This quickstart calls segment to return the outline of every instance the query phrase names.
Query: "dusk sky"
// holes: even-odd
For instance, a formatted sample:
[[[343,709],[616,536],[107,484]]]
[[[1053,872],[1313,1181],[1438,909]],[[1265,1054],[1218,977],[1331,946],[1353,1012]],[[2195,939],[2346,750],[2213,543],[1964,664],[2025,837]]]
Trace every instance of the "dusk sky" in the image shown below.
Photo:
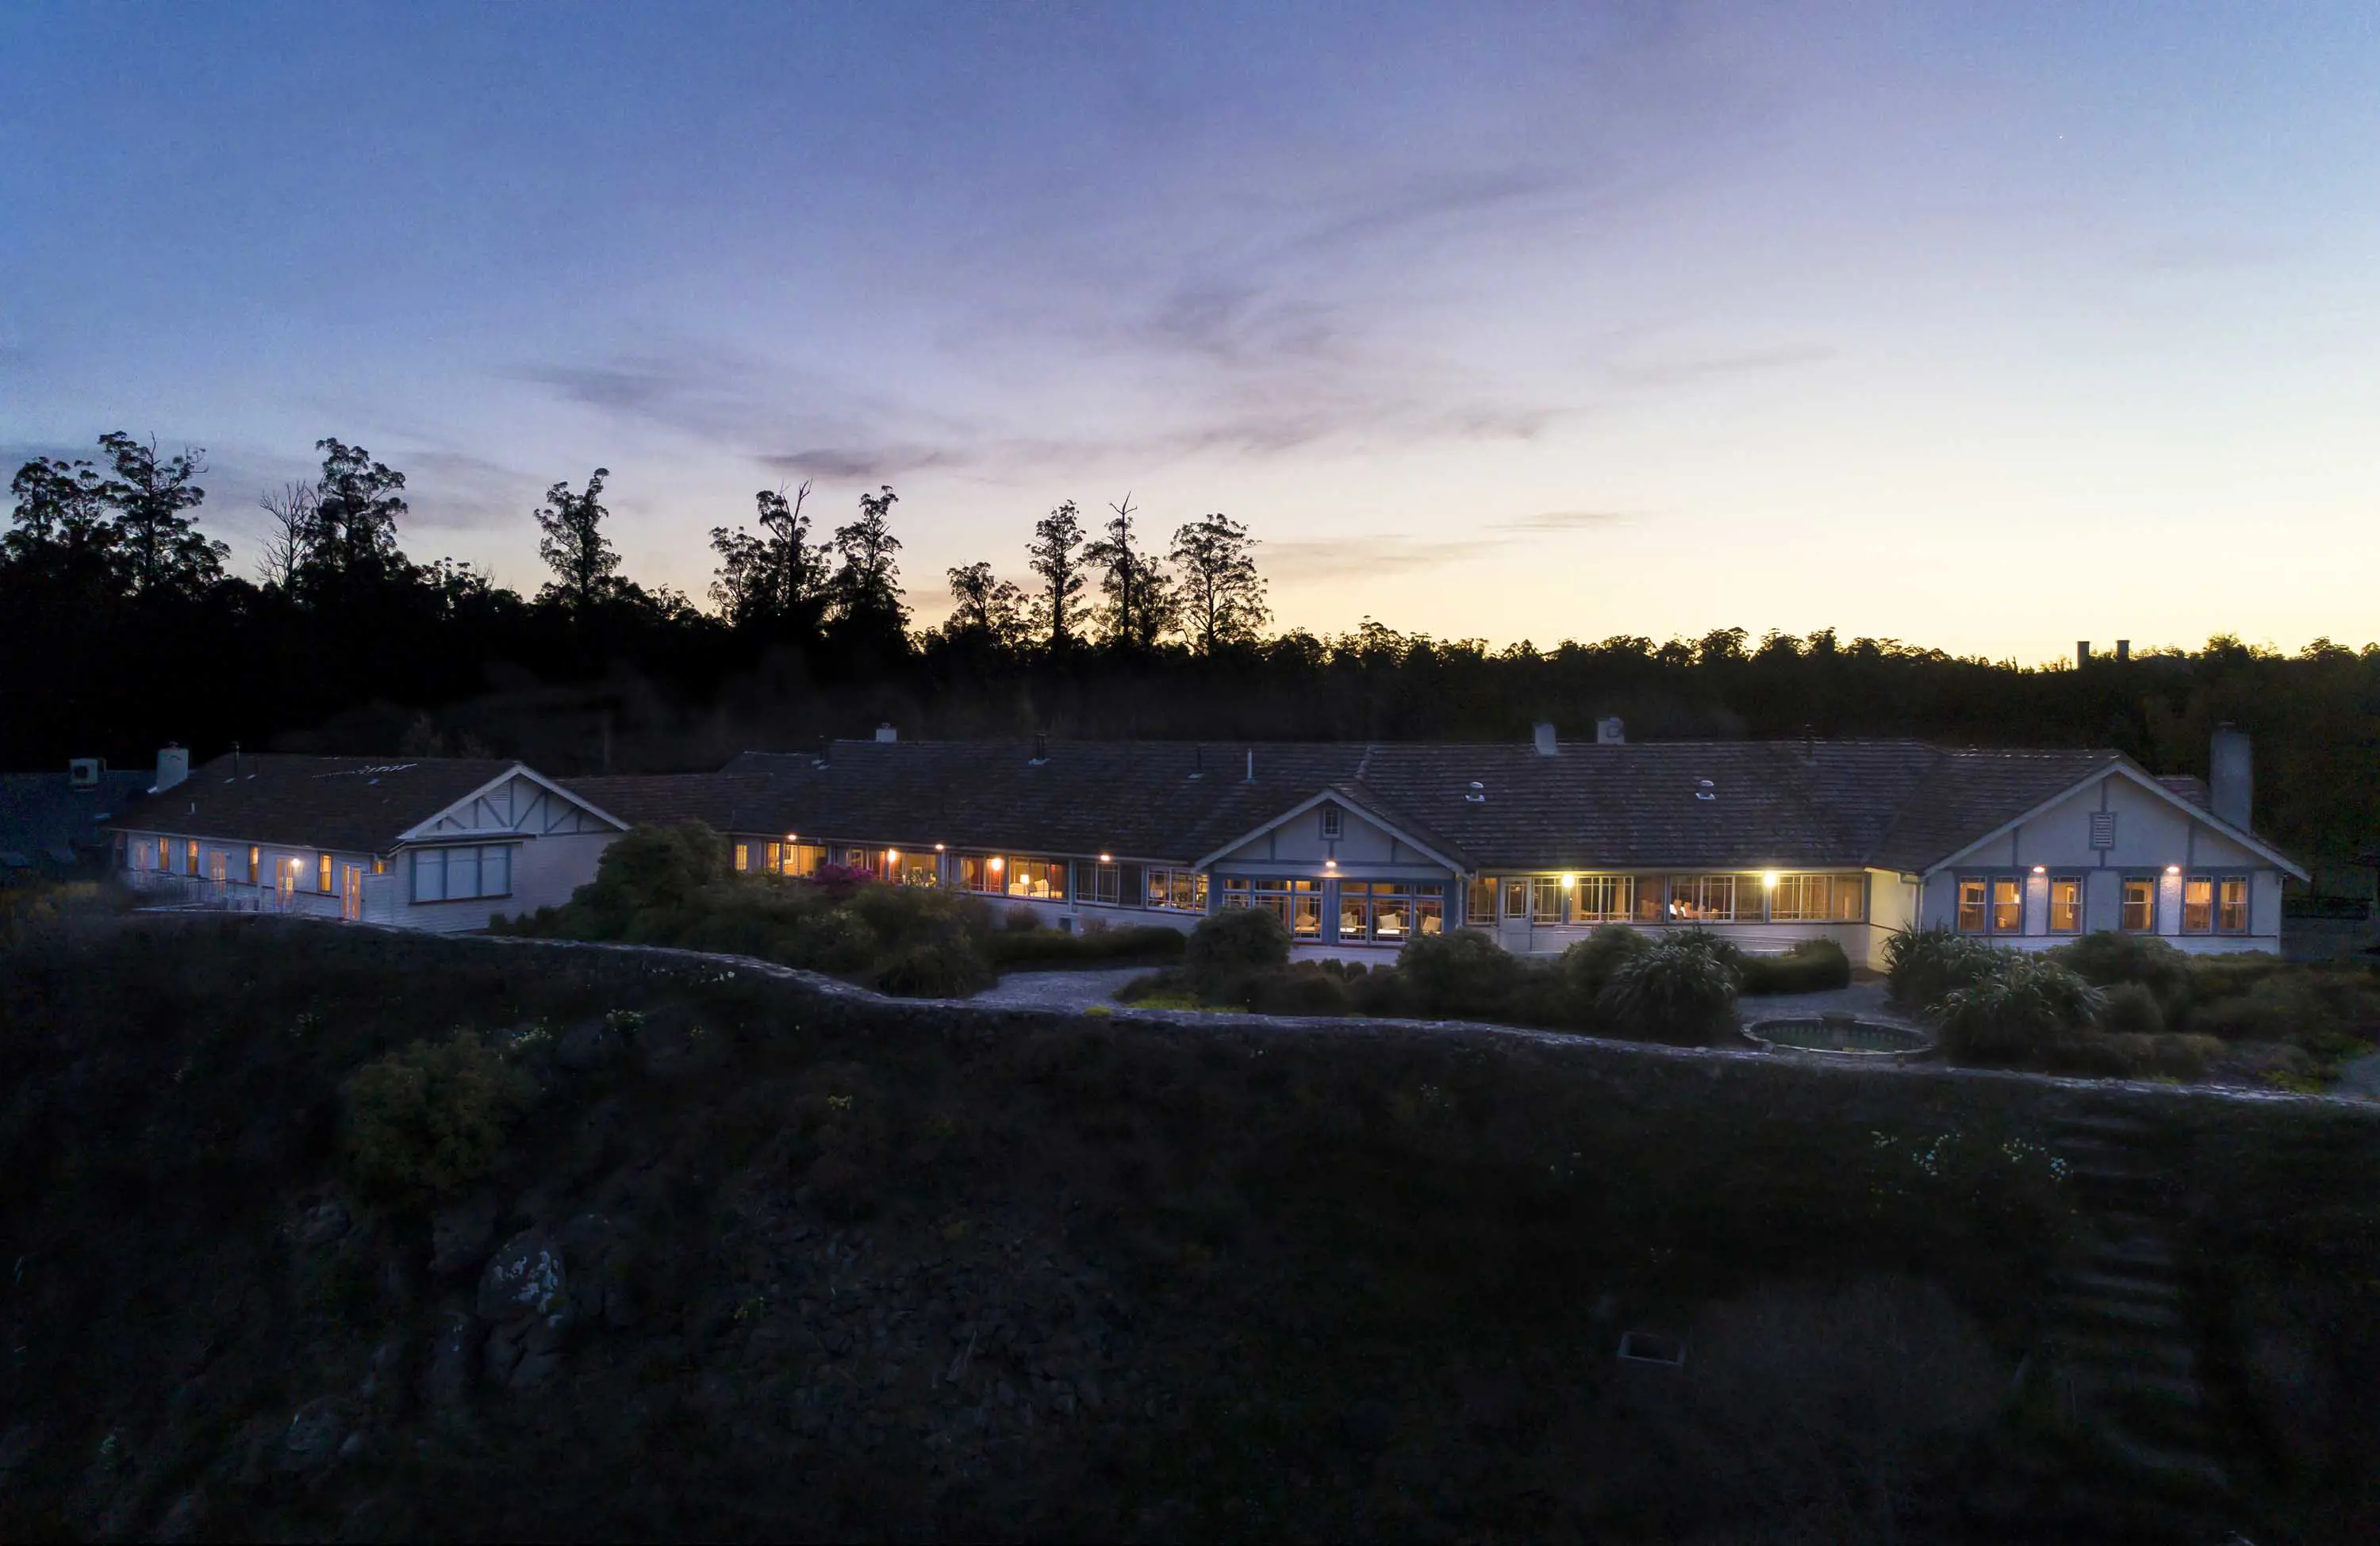
[[[1219,510],[1255,531],[1280,622],[1337,631],[1362,620],[1493,642],[1828,627],[2035,663],[2086,637],[2194,645],[2221,630],[2282,646],[2380,635],[2380,6],[11,6],[0,18],[0,453],[79,453],[114,428],[209,450],[207,524],[253,563],[259,491],[309,472],[321,436],[358,441],[411,476],[410,554],[471,559],[524,590],[541,582],[529,513],[549,483],[610,466],[616,539],[633,577],[705,591],[710,526],[749,522],[755,489],[809,477],[821,529],[888,481],[918,621],[945,611],[944,568],[984,557],[1019,576],[1030,524],[1064,498],[1096,513],[1129,489],[1155,534]]]

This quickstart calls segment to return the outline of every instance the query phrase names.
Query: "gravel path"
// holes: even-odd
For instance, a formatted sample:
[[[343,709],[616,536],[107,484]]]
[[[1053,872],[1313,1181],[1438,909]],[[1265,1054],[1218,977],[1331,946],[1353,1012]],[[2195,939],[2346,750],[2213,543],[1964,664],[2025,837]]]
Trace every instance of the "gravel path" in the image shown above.
[[[1007,973],[993,986],[975,996],[969,1002],[990,1007],[1073,1009],[1111,1002],[1113,994],[1124,984],[1157,969],[1149,966],[1090,971],[1050,971]]]

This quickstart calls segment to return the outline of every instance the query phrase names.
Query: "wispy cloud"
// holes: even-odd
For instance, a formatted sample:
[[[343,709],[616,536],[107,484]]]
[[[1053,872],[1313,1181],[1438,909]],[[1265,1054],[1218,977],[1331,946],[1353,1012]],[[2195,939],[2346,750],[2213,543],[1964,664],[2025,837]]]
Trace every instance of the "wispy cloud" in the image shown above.
[[[1713,380],[1801,368],[1822,364],[1838,356],[1839,351],[1833,345],[1818,343],[1802,343],[1736,351],[1617,363],[1610,368],[1612,376],[1624,386],[1649,389],[1692,384]]]
[[[1559,511],[1543,513],[1488,522],[1488,530],[1521,534],[1549,534],[1605,528],[1633,524],[1635,517],[1624,512],[1606,511]]]
[[[1303,580],[1337,580],[1375,577],[1436,567],[1476,558],[1491,544],[1462,541],[1423,541],[1398,534],[1381,534],[1360,537],[1269,542],[1263,548],[1264,566],[1278,578]]]

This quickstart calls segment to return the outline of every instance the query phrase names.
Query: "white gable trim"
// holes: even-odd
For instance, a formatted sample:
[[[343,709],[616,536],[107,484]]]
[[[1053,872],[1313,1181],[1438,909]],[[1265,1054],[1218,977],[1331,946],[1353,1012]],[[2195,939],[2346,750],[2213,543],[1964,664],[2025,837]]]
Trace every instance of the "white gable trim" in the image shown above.
[[[1411,835],[1363,803],[1336,789],[1327,789],[1234,838],[1214,852],[1195,861],[1191,868],[1204,872],[1234,850],[1328,803],[1336,803],[1354,811],[1397,840],[1457,875],[1469,874],[1470,867]]]
[[[468,811],[474,803],[516,778],[525,779],[545,791],[548,796],[585,813],[620,831],[629,830],[629,824],[573,793],[523,764],[516,764],[399,835],[398,844],[459,839],[480,834],[495,837],[497,830],[468,827],[442,832],[437,829],[439,824],[455,811]]]
[[[1999,839],[2107,778],[2120,775],[2192,819],[2270,861],[2275,866],[2302,881],[2310,880],[2309,871],[2252,833],[2232,826],[2209,810],[2186,800],[2126,759],[2089,775],[1944,858],[1923,872],[1928,878],[1954,866],[1959,861]]]

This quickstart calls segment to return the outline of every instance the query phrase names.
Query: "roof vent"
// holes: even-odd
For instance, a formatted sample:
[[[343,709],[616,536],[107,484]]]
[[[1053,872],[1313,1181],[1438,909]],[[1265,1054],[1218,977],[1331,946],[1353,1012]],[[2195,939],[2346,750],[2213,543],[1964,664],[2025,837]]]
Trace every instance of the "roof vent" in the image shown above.
[[[1706,779],[1697,780],[1694,794],[1697,801],[1715,801],[1717,797],[1714,781]]]
[[[1557,729],[1552,721],[1541,721],[1535,724],[1533,731],[1534,749],[1538,755],[1551,756],[1559,754]]]
[[[69,760],[69,786],[75,790],[98,789],[104,767],[103,759],[92,757],[78,757]]]
[[[1046,733],[1036,733],[1033,755],[1028,760],[1028,766],[1039,767],[1048,761],[1048,745]]]
[[[888,721],[879,724],[874,733],[875,742],[880,743],[898,743],[898,729]]]
[[[1467,803],[1485,803],[1487,798],[1484,782],[1477,780],[1471,780],[1464,797]]]
[[[1606,716],[1596,720],[1596,743],[1600,745],[1625,744],[1624,722],[1619,716]]]

